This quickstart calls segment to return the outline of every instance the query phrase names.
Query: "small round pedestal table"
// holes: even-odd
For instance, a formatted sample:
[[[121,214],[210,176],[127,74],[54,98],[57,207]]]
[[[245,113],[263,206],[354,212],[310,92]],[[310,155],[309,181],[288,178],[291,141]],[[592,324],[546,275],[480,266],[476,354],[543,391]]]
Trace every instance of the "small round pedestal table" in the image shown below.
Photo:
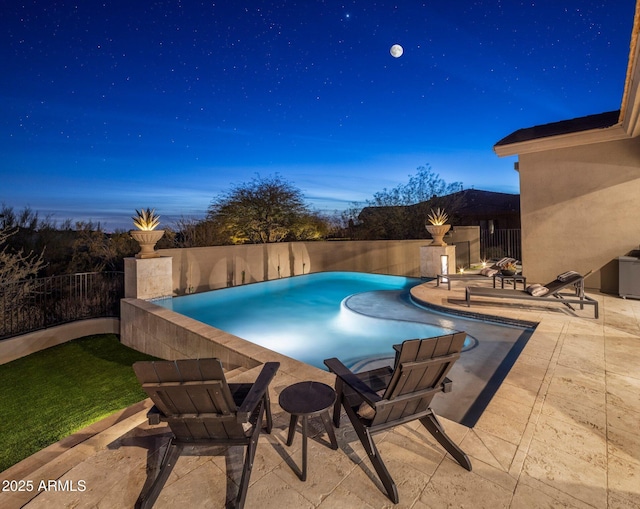
[[[307,464],[307,430],[309,417],[319,415],[322,419],[328,436],[331,442],[332,449],[337,450],[338,446],[328,410],[333,407],[336,399],[336,392],[329,386],[320,382],[306,381],[291,385],[281,392],[279,398],[279,404],[285,411],[291,414],[290,424],[287,441],[287,447],[292,444],[297,423],[299,417],[302,417],[302,461],[301,480],[306,482]]]

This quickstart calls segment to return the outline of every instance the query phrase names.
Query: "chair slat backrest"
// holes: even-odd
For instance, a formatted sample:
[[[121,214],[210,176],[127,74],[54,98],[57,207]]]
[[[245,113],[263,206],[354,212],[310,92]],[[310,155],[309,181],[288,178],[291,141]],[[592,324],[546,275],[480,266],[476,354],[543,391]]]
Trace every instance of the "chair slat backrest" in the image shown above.
[[[240,438],[246,435],[242,426],[236,419],[237,407],[227,384],[221,364],[218,359],[203,359],[199,360],[153,361],[137,362],[132,366],[144,389],[160,411],[178,439],[185,440]]]
[[[460,332],[448,335],[425,339],[408,340],[403,343],[396,360],[395,368],[388,385],[382,398],[390,402],[378,407],[374,420],[373,425],[400,419],[427,410],[431,402],[454,363],[459,357],[467,333]]]

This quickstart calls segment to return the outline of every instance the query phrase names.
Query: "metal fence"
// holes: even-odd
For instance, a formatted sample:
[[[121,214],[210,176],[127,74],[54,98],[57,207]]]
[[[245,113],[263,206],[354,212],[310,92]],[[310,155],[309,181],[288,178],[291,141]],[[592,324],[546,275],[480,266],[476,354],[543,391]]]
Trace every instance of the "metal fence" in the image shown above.
[[[499,259],[508,256],[522,261],[521,238],[521,229],[493,229],[495,230],[482,229],[480,232],[480,254],[482,260]]]
[[[120,317],[120,300],[124,295],[124,272],[95,272],[74,274],[44,278],[25,280],[0,286],[0,339],[6,338],[82,319],[108,317]]]

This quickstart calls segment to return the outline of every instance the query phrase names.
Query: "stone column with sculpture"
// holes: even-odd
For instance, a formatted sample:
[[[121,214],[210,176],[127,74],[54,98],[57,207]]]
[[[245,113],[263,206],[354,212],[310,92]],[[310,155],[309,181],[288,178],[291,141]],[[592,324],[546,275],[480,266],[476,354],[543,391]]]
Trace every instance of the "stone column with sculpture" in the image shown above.
[[[435,277],[439,274],[449,274],[452,266],[454,274],[456,263],[455,246],[448,246],[444,240],[444,236],[451,228],[451,224],[445,224],[448,219],[448,215],[442,208],[437,208],[434,212],[433,208],[428,215],[425,226],[427,230],[431,234],[433,239],[430,244],[420,248],[420,269],[421,277],[427,277],[431,278]]]
[[[445,210],[438,207],[434,212],[433,208],[428,215],[425,226],[427,230],[432,236],[433,239],[430,245],[437,246],[445,246],[447,245],[443,238],[446,233],[451,229],[451,225],[445,223],[448,219],[448,215]]]
[[[171,296],[173,292],[172,269],[172,257],[162,256],[154,249],[156,244],[164,234],[164,230],[157,230],[160,216],[156,214],[154,209],[148,209],[136,210],[136,216],[132,217],[136,230],[131,230],[130,235],[139,243],[141,250],[133,257],[125,258],[125,298],[151,299]]]
[[[140,252],[135,255],[138,259],[155,258],[160,256],[154,249],[157,242],[161,239],[164,234],[164,230],[155,230],[159,224],[160,216],[156,214],[154,209],[147,208],[147,209],[136,210],[136,216],[132,217],[136,230],[131,230],[130,234],[139,244],[141,248]]]

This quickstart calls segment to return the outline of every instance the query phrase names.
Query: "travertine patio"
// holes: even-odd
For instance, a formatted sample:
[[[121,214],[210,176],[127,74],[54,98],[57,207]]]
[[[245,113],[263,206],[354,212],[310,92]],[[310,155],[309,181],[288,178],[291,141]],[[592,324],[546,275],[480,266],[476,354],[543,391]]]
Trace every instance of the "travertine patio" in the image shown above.
[[[542,308],[474,303],[472,311],[539,322],[537,329],[474,429],[444,420],[446,429],[472,459],[473,471],[468,473],[444,453],[434,440],[415,423],[376,437],[382,455],[399,488],[400,507],[530,508],[535,507],[600,508],[640,507],[640,301],[625,300],[612,296],[590,294],[600,300],[600,319],[594,320],[591,307],[573,315],[558,305]],[[0,507],[77,507],[122,508],[132,507],[145,482],[148,453],[161,450],[168,437],[167,427],[148,427],[145,416],[149,403],[145,401],[44,450],[1,474],[2,480],[32,480],[34,491],[0,492]],[[329,449],[319,421],[313,424],[319,436],[310,442],[308,481],[301,483],[293,469],[300,464],[300,437],[298,433],[291,448],[285,445],[288,417],[277,405],[277,393],[293,382],[311,379],[332,383],[332,375],[275,354],[282,365],[272,385],[272,406],[276,421],[272,435],[261,435],[246,504],[246,508],[367,508],[392,507],[345,416],[338,432],[339,451]],[[212,456],[181,456],[155,507],[221,507],[234,496],[235,485],[226,475],[237,481],[241,460],[235,451],[212,450]],[[438,305],[467,310],[463,303],[464,285],[458,282],[450,292],[430,282],[418,289],[421,298]],[[40,480],[58,480],[63,491],[38,490]],[[237,378],[252,378],[252,370],[238,374]]]

